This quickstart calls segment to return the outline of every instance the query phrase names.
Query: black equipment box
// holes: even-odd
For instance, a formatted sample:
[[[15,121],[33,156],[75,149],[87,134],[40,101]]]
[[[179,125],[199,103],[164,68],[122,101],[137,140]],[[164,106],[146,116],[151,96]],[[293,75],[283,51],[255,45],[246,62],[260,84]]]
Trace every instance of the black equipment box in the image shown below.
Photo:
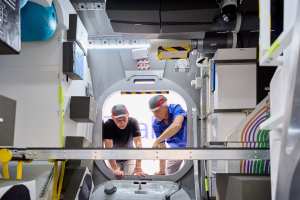
[[[0,0],[0,54],[16,54],[20,52],[21,48],[20,22],[20,5],[19,0]]]
[[[85,61],[86,63],[84,52],[79,46],[76,42],[64,42],[63,45],[63,73],[69,76],[71,79],[76,80],[83,80],[84,78],[84,66],[86,65]]]
[[[70,106],[70,118],[75,121],[78,122],[95,122],[96,120],[96,103],[93,97],[81,96],[73,96],[71,97]]]
[[[0,142],[0,146],[13,146],[14,144],[14,134],[15,125],[16,105],[16,101],[6,97],[0,95]]]

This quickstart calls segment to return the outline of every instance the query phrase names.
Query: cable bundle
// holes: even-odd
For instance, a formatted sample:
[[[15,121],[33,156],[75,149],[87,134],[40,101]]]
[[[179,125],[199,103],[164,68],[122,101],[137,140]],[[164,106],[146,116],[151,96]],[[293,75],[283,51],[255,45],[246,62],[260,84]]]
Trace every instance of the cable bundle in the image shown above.
[[[266,130],[259,129],[259,125],[263,123],[264,121],[268,119],[269,115],[269,108],[267,104],[266,104],[252,117],[250,118],[243,129],[241,137],[241,142],[243,147],[246,148],[269,148],[269,132],[270,131]],[[240,165],[240,169],[241,173],[250,174],[269,175],[270,173],[270,161],[268,160],[265,161],[261,160],[243,160]]]

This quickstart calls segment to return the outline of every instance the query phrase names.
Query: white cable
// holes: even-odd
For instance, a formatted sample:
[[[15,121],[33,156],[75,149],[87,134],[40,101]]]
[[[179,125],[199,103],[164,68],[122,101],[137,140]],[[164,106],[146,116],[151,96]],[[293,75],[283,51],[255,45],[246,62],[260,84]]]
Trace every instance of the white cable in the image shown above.
[[[237,13],[236,20],[236,25],[234,30],[233,31],[233,32],[238,33],[240,31],[242,23],[242,17],[240,13]]]

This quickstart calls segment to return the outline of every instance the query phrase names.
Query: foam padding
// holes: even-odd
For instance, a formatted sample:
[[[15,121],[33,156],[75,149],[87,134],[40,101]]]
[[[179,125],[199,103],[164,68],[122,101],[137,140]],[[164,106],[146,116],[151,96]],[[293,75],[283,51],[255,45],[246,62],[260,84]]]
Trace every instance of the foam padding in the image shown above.
[[[52,3],[52,6],[48,7],[44,7],[38,4],[29,1],[26,4],[21,10],[21,35],[22,41],[46,41],[50,39],[54,36],[57,26],[57,17],[54,5]]]

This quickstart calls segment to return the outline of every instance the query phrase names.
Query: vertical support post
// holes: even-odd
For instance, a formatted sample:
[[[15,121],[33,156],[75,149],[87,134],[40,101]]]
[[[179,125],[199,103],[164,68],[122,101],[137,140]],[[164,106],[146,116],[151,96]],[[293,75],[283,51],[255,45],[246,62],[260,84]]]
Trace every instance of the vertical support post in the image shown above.
[[[209,89],[207,88],[208,86],[208,70],[211,63],[211,61],[208,61],[199,66],[200,68],[201,86],[202,86],[200,90],[200,136],[200,147],[203,147],[207,145],[207,125],[206,121],[208,96],[207,96]],[[205,188],[206,184],[205,183],[207,182],[206,177],[206,162],[204,161],[199,161],[200,163],[200,167],[201,179],[200,177],[201,183],[200,181],[201,187],[201,191],[200,195],[202,196],[206,196],[206,190],[205,192],[206,186]],[[200,52],[199,55],[201,56]]]
[[[200,184],[199,167],[199,162],[198,160],[194,160],[193,163],[194,177],[195,185],[194,183],[195,191],[195,198],[196,200],[200,200],[200,189],[201,191]],[[198,128],[197,124],[198,118],[197,110],[196,108],[192,108],[192,112],[193,126],[193,141],[194,139],[193,147],[198,147]]]
[[[57,195],[57,191],[58,187],[57,189],[58,186],[59,176],[58,161],[54,161],[53,176],[53,180],[52,195],[52,200],[58,200],[57,197],[58,197]]]
[[[271,37],[271,7],[270,0],[260,0],[259,3],[259,10],[260,28],[259,47],[259,59],[267,52],[270,47]]]
[[[16,179],[18,180],[22,180],[23,176],[23,161],[18,161],[17,164],[17,172]]]
[[[3,178],[7,180],[10,179],[9,167],[9,163],[8,162],[6,163],[2,163],[2,170]]]
[[[202,82],[202,86],[200,90],[200,115],[201,123],[200,121],[201,131],[200,133],[201,137],[200,146],[202,147],[206,145],[207,141],[206,121],[207,100],[207,79],[207,67],[202,66],[200,69],[200,74]],[[210,61],[209,64],[207,65],[210,65]]]

